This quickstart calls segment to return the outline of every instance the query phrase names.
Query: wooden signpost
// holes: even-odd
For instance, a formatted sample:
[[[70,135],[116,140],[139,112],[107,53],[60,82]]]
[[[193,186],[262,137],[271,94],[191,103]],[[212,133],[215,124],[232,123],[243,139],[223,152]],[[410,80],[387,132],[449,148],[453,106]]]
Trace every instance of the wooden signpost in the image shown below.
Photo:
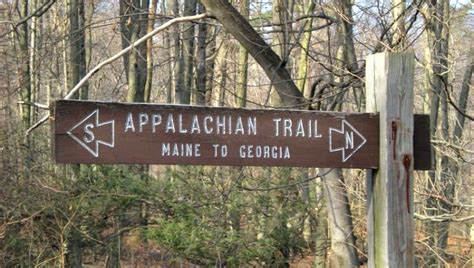
[[[145,104],[132,104],[60,100],[55,103],[53,116],[54,156],[58,163],[133,164],[174,164],[313,167],[340,168],[367,168],[368,232],[368,243],[369,267],[414,267],[413,178],[413,169],[426,170],[431,169],[429,116],[413,115],[413,72],[414,56],[410,53],[381,53],[368,56],[366,70],[366,93],[367,113],[342,113],[278,110],[257,110]]]
[[[306,111],[234,109],[152,104],[132,104],[62,100],[55,103],[54,112],[54,153],[57,163],[136,164],[174,164],[270,166],[329,167],[354,168],[376,168],[379,164],[379,115],[368,113],[329,113]],[[417,117],[420,128],[415,131],[415,138],[419,155],[416,165],[418,169],[429,169],[429,143],[423,142],[429,135],[429,128],[422,128],[428,124],[428,117]]]

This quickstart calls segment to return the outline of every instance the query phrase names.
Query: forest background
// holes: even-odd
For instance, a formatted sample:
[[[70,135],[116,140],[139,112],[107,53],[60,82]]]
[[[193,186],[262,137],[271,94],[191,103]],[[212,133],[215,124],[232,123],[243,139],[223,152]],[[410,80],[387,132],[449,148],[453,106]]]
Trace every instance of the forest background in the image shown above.
[[[49,104],[66,96],[95,67],[154,30],[156,34],[98,70],[69,97],[84,100],[172,103],[230,107],[303,109],[352,112],[365,111],[365,57],[381,51],[413,52],[415,56],[415,113],[430,114],[434,170],[416,173],[414,185],[416,260],[419,266],[472,266],[474,252],[473,141],[473,100],[469,93],[472,87],[474,18],[471,3],[463,1],[433,0],[402,1],[294,0],[253,1],[247,0],[151,0],[89,1],[67,0],[1,0],[0,6],[0,267],[80,267],[84,265],[114,267],[131,265],[144,267],[190,264],[202,266],[277,266],[304,265],[343,267],[365,265],[367,258],[367,213],[365,171],[336,169],[185,166],[57,165],[52,161],[49,122],[37,125],[48,114]],[[173,19],[180,20],[168,27],[163,27]]]

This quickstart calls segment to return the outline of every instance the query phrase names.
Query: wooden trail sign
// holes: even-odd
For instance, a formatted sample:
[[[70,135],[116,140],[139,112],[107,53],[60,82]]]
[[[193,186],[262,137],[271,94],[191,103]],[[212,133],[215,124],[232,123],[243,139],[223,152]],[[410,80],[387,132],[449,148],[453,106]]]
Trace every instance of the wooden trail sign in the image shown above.
[[[150,104],[137,104],[60,100],[55,103],[53,116],[54,154],[57,163],[132,164],[186,164],[209,165],[267,166],[330,167],[353,168],[375,168],[379,166],[379,119],[377,114],[365,113],[342,113],[287,110],[257,110]],[[415,154],[415,169],[430,169],[429,121],[427,116],[416,116],[414,136]]]

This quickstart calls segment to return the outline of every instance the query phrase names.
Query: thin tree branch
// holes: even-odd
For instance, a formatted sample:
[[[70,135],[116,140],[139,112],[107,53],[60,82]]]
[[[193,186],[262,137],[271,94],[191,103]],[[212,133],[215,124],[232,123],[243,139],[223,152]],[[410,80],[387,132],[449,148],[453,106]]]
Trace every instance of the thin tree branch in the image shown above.
[[[423,215],[416,213],[415,214],[415,218],[421,220],[425,220],[435,222],[460,222],[469,221],[474,219],[474,215],[467,216],[465,217],[457,218],[452,214],[447,214],[436,216],[431,216]]]
[[[125,54],[133,49],[140,44],[144,42],[158,33],[177,23],[182,22],[204,19],[204,18],[209,17],[207,13],[200,14],[191,16],[180,17],[170,20],[142,37],[132,44],[111,57],[100,63],[86,74],[66,95],[63,99],[71,99],[76,92],[96,73],[103,67],[113,62],[121,57]],[[47,121],[50,115],[50,111],[48,114],[37,122],[26,131],[26,135],[28,135],[35,129]]]
[[[49,109],[49,106],[44,104],[33,102],[22,101],[18,101],[17,103],[23,105],[28,105],[42,109]]]
[[[160,32],[175,24],[175,23],[196,20],[202,19],[208,16],[205,12],[204,14],[200,14],[192,16],[181,17],[173,19],[165,23],[159,27],[145,35],[129,46],[113,56],[106,60],[100,63],[90,71],[75,85],[63,99],[70,99],[82,86],[86,82],[99,70],[106,65],[107,65],[118,59],[131,50],[148,39]]]

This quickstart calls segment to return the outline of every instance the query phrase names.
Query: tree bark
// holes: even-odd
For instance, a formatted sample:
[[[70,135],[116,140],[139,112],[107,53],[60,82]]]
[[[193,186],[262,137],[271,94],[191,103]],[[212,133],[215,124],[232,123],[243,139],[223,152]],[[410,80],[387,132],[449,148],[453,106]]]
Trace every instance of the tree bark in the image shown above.
[[[426,14],[426,33],[428,41],[428,45],[431,49],[429,56],[427,68],[425,85],[428,86],[427,91],[431,93],[430,120],[430,131],[432,140],[440,138],[447,141],[449,137],[448,102],[447,98],[449,66],[448,58],[449,30],[449,1],[445,0],[435,1],[428,3]],[[436,197],[430,196],[427,201],[428,214],[435,215],[439,213],[445,213],[452,210],[450,203],[452,200],[454,188],[454,181],[450,178],[452,174],[449,168],[449,160],[447,156],[439,154],[433,147],[432,152],[432,161],[435,165],[435,170],[429,172],[431,191],[436,195],[442,195],[446,198],[448,202],[441,201]],[[431,236],[428,243],[432,248],[437,249],[437,253],[430,256],[429,264],[441,266],[445,263],[438,257],[445,258],[444,248],[446,248],[448,235],[449,223],[445,222],[436,223],[435,222],[426,224]]]
[[[69,20],[69,60],[68,64],[69,74],[69,88],[73,88],[87,73],[86,66],[85,27],[85,18],[84,1],[76,0],[68,0]],[[82,244],[83,242],[81,234],[76,230],[69,230],[66,234],[67,249],[66,258],[66,266],[77,268],[82,267]],[[88,99],[88,86],[86,82],[79,90],[72,98],[85,100]],[[75,177],[80,179],[81,173],[81,165],[70,165]]]
[[[245,107],[247,100],[247,94],[248,72],[248,58],[249,54],[244,46],[240,45],[239,47],[238,66],[238,72],[237,85],[235,99],[235,103],[236,107]],[[241,7],[240,11],[243,17],[248,20],[249,16],[250,0],[241,0]]]
[[[331,252],[329,262],[331,267],[359,267],[359,262],[355,245],[355,237],[353,233],[353,227],[349,202],[345,187],[344,179],[341,169],[327,170],[329,169],[321,169],[320,173],[324,174],[323,179],[327,208],[331,238]]]
[[[29,61],[29,57],[30,53],[29,48],[29,30],[27,22],[22,24],[17,27],[17,36],[16,36],[18,43],[20,52],[18,56],[19,57],[18,68],[18,86],[20,94],[20,100],[27,104],[20,105],[20,116],[22,119],[23,128],[28,129],[31,124],[31,107],[29,104],[31,101],[31,75]],[[20,0],[19,3],[18,15],[20,20],[28,16],[28,0]]]
[[[206,51],[207,29],[207,25],[205,21],[198,24],[198,30],[197,42],[196,59],[196,80],[195,103],[198,105],[202,105],[202,106],[206,105]],[[201,4],[198,4],[199,12],[204,14],[205,10]]]
[[[473,72],[474,68],[474,56],[473,54],[474,52],[472,48],[470,53],[471,57],[470,63],[467,67],[464,74],[460,92],[457,106],[462,113],[458,112],[456,118],[457,118],[455,127],[453,135],[455,144],[461,141],[465,123],[465,114],[461,114],[467,112],[467,105],[469,97],[470,89],[472,87],[471,82]]]
[[[190,104],[191,100],[192,85],[194,74],[193,75],[194,64],[195,28],[193,22],[183,24],[185,28],[183,31],[182,39],[182,44],[180,53],[179,66],[179,74],[183,77],[176,89],[176,102],[182,104]],[[196,0],[189,0],[185,1],[184,8],[184,15],[187,16],[194,15],[196,12]]]
[[[307,84],[308,68],[308,54],[310,46],[311,39],[312,33],[310,30],[313,24],[313,20],[314,19],[310,18],[305,21],[303,28],[304,32],[302,38],[301,45],[300,43],[301,49],[297,66],[298,67],[297,72],[297,85],[299,89],[308,100],[311,97],[309,88],[307,88],[308,82]],[[315,9],[316,5],[314,1],[308,0],[308,6],[305,14],[309,15],[313,13]]]
[[[406,41],[405,18],[406,6],[405,0],[392,0],[392,10],[393,24],[395,28],[393,36],[393,40],[392,43],[394,46],[395,51],[401,52],[405,50],[406,46]]]
[[[171,34],[172,38],[171,38],[173,46],[173,60],[174,64],[173,69],[174,91],[174,103],[182,103],[181,99],[182,91],[184,87],[184,59],[182,53],[182,43],[180,39],[180,25],[175,25]],[[179,16],[179,0],[169,0],[172,8],[172,12],[175,18]]]
[[[212,97],[214,85],[214,79],[215,75],[214,75],[217,51],[216,48],[217,37],[216,36],[218,31],[218,27],[214,26],[210,26],[208,28],[213,30],[208,30],[208,35],[209,35],[208,39],[210,39],[209,43],[207,46],[207,50],[208,50],[207,54],[210,57],[206,61],[207,68],[206,69],[206,105],[211,106],[212,104]]]
[[[277,91],[285,106],[293,108],[305,108],[305,104],[304,97],[293,82],[289,73],[281,63],[281,59],[252,27],[246,19],[226,0],[201,0],[201,2],[206,8],[206,10],[220,22],[228,32],[232,34],[242,46],[244,46],[262,68],[267,75]]]
[[[120,27],[122,39],[122,50],[146,34],[148,14],[148,1],[132,0],[120,0]],[[128,86],[127,101],[132,102],[144,102],[144,96],[146,77],[146,66],[147,68],[146,59],[143,55],[146,55],[146,42],[139,45],[123,56],[125,70]]]
[[[288,55],[288,42],[289,44],[288,36],[288,16],[287,12],[288,6],[288,0],[272,0],[272,21],[273,25],[272,44],[272,48],[281,60],[279,64],[281,68],[286,68],[289,60]],[[281,101],[278,92],[274,91],[272,85],[272,89],[270,92],[270,103],[272,107],[277,107],[281,105]]]
[[[355,237],[352,231],[352,216],[345,186],[343,174],[341,169],[322,169],[321,172],[328,173],[323,181],[327,184],[324,191],[327,204],[327,211],[329,218],[329,229],[331,240],[331,244],[329,264],[335,267],[350,267],[359,266],[358,256],[356,250]],[[355,54],[352,23],[352,3],[348,0],[340,0],[336,2],[336,9],[340,22],[337,27],[338,43],[338,47],[332,75],[334,84],[338,85],[352,78],[352,72],[357,69],[357,60]],[[332,111],[336,110],[341,111],[345,94],[343,88],[337,87],[333,88],[338,91],[330,101],[327,107]],[[363,91],[359,88],[354,90]],[[356,100],[359,97],[355,95]]]
[[[85,24],[84,1],[74,0],[68,0],[69,10],[69,33],[70,31],[69,46],[70,61],[69,68],[69,88],[73,88],[85,75],[87,71],[86,68],[86,59],[85,36]],[[86,83],[73,98],[85,100],[88,99],[88,86]]]
[[[144,102],[150,102],[152,86],[153,84],[153,50],[152,52],[153,46],[153,38],[149,38],[146,43],[146,70],[147,72],[144,93]],[[149,17],[147,25],[147,33],[151,32],[154,28],[156,12],[157,4],[158,0],[151,0],[151,5],[149,9]]]

